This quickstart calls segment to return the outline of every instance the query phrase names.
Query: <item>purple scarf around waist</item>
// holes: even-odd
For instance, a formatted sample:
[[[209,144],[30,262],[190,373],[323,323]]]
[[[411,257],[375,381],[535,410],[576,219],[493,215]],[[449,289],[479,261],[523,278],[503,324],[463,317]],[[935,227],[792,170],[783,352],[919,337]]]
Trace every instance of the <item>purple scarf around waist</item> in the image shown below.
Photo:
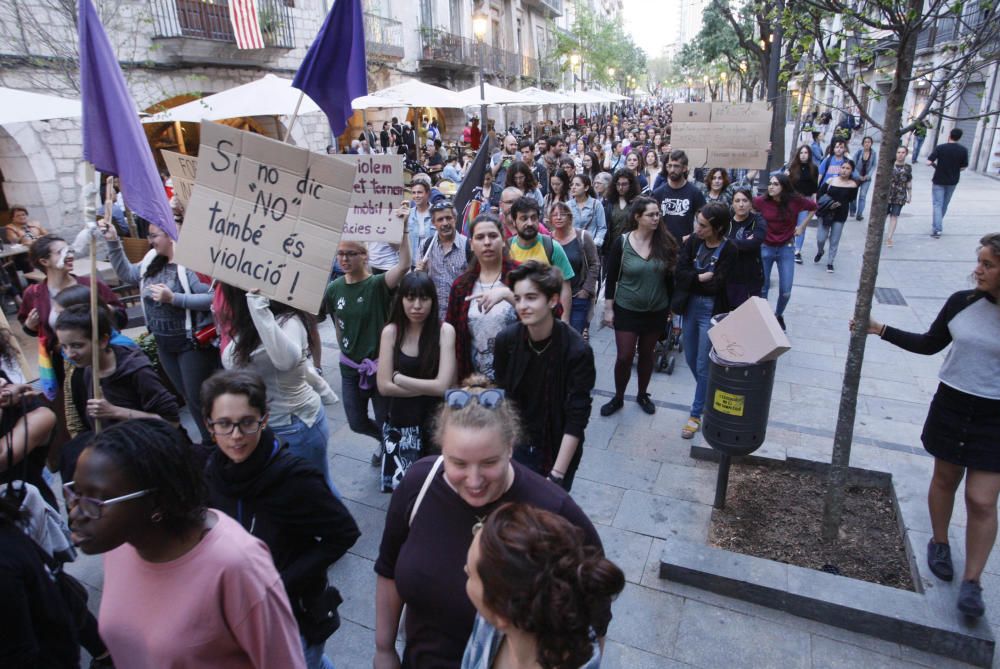
[[[376,376],[378,365],[378,361],[365,358],[359,363],[355,362],[342,353],[340,355],[340,363],[359,372],[359,387],[366,390],[372,388],[372,379]]]

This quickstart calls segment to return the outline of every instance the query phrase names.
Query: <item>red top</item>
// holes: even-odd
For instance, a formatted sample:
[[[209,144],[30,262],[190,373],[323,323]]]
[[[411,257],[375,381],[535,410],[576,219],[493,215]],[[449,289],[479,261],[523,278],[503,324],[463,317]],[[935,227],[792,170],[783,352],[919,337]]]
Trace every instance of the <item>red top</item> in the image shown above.
[[[478,150],[480,146],[482,134],[481,129],[477,126],[472,126],[470,129],[470,145],[472,150]]]
[[[781,246],[793,239],[799,213],[803,211],[816,211],[818,205],[813,200],[799,196],[792,196],[783,212],[779,208],[778,203],[768,197],[757,196],[753,200],[754,209],[765,219],[767,228],[765,244],[769,246]]]

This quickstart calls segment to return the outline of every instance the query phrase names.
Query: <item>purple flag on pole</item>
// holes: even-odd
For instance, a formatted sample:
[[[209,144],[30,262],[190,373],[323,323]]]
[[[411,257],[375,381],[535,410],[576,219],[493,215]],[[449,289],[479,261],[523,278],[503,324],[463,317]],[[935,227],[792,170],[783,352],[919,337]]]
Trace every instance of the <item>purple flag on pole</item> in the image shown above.
[[[83,155],[97,170],[118,176],[126,205],[135,213],[159,227],[173,239],[177,240],[177,230],[164,187],[156,166],[149,143],[140,123],[135,104],[129,93],[117,59],[91,0],[79,0],[78,22],[82,102]]]
[[[360,0],[335,0],[332,8],[297,72],[292,85],[306,94],[325,112],[334,135],[338,136],[343,133],[353,112],[351,105],[352,99],[368,95],[363,14]]]

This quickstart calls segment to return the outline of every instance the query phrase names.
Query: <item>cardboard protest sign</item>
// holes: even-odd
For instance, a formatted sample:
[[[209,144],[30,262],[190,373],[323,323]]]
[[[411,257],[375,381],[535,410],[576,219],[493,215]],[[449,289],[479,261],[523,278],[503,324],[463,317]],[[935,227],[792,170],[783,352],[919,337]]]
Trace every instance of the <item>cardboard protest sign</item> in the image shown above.
[[[175,253],[176,262],[246,290],[259,289],[262,295],[312,313],[318,313],[344,221],[347,217],[357,166],[331,155],[317,154],[258,135],[203,121],[195,187],[190,198]]]
[[[171,178],[175,195],[182,206],[186,207],[190,199],[190,195],[196,181],[197,169],[197,157],[190,156],[172,151],[161,149],[161,153]]]
[[[403,156],[398,154],[385,155],[339,155],[338,158],[356,163],[357,171],[346,221],[343,227],[342,239],[353,241],[370,241],[399,243],[402,237],[405,220],[394,216],[392,212],[399,207],[404,198],[403,171]]]
[[[674,106],[670,141],[672,148],[685,150],[689,156],[689,164],[693,167],[713,167],[759,169],[768,163],[766,148],[770,139],[770,133],[772,113],[765,102],[743,103],[702,103],[678,104]]]

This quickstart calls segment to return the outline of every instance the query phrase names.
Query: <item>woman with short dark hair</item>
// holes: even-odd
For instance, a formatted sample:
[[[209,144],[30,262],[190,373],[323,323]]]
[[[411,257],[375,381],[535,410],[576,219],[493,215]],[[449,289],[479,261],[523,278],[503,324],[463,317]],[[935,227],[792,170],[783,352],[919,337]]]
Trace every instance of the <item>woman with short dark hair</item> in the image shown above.
[[[297,626],[283,586],[266,546],[226,515],[207,508],[205,479],[189,441],[165,421],[144,418],[114,425],[99,433],[79,458],[75,480],[63,484],[74,542],[87,554],[104,554],[104,579],[99,618],[101,636],[108,646],[115,666],[146,667],[184,666],[194,669],[218,667],[285,667],[301,669],[305,666]]]

